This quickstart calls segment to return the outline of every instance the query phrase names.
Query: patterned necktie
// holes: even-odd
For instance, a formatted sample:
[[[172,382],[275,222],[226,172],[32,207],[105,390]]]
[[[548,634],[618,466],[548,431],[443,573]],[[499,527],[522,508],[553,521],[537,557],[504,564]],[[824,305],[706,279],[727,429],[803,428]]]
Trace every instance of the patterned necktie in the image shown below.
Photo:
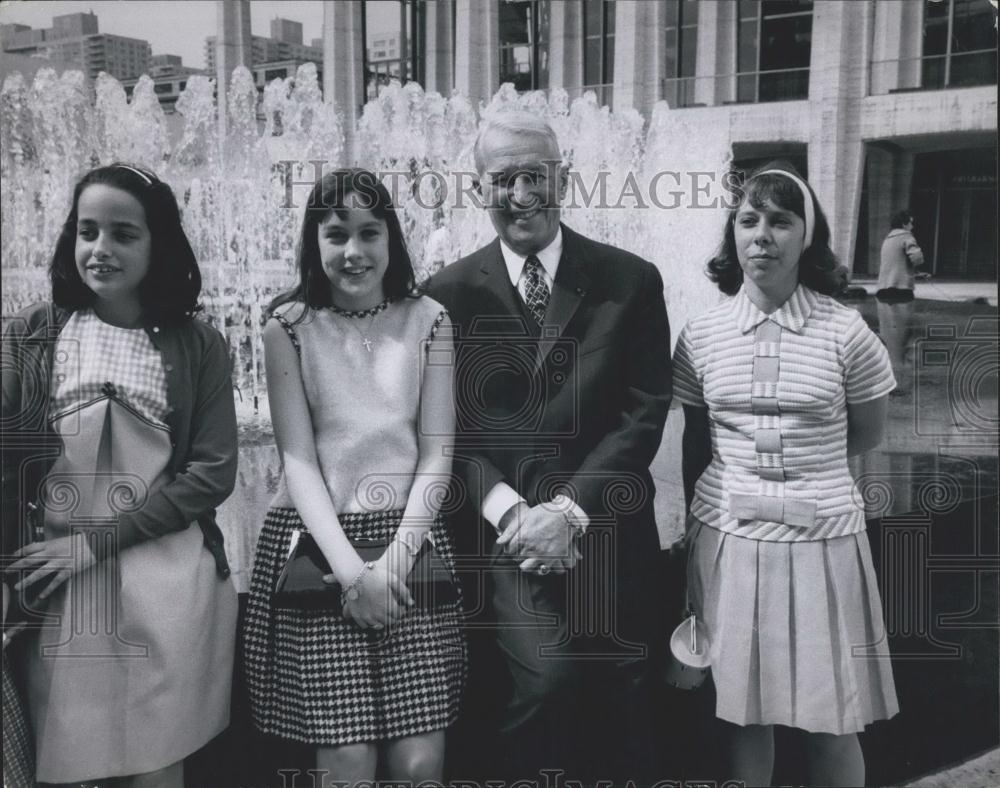
[[[526,259],[524,265],[525,287],[525,304],[539,325],[543,324],[550,296],[550,290],[545,280],[542,266],[537,256],[529,255]]]

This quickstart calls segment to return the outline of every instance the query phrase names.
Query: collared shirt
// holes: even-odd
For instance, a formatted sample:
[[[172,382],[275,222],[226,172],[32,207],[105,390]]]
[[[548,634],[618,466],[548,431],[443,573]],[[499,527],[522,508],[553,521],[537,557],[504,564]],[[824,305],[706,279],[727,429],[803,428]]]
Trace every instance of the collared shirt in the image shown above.
[[[525,500],[519,493],[506,483],[500,481],[484,497],[481,509],[484,518],[497,529],[503,516],[512,506]],[[562,253],[563,237],[560,226],[554,239],[544,248],[536,253],[543,270],[542,275],[551,294]],[[523,301],[526,297],[526,278],[524,274],[524,265],[527,255],[521,255],[513,250],[500,239],[501,251],[510,282],[517,290]],[[557,495],[550,504],[554,508],[564,513],[580,530],[585,530],[589,522],[589,517],[573,500],[563,495]]]
[[[562,252],[563,240],[561,227],[558,227],[556,236],[550,243],[536,254],[543,268],[543,276],[551,294]],[[517,289],[523,301],[525,299],[527,282],[524,273],[524,264],[528,255],[521,255],[513,250],[500,239],[501,249],[508,275],[512,285]]]
[[[713,459],[697,483],[690,513],[709,526],[744,537],[770,541],[800,541],[830,538],[858,532],[865,529],[864,511],[847,465],[847,405],[864,403],[886,395],[896,386],[886,350],[858,312],[800,285],[783,305],[771,314],[763,313],[743,291],[685,326],[679,337],[674,359],[674,393],[683,404],[708,408],[711,426]]]

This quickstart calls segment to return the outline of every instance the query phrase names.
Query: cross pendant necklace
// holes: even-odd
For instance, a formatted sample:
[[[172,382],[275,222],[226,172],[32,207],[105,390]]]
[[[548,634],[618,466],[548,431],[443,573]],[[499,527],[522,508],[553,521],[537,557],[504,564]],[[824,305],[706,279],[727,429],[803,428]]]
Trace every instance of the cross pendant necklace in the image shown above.
[[[349,316],[345,316],[348,324],[358,333],[361,338],[361,343],[369,354],[373,353],[375,343],[370,336],[375,321],[378,315],[373,313],[369,319],[367,330],[363,331],[354,323],[355,318]]]
[[[329,306],[330,312],[345,319],[348,325],[357,332],[361,340],[361,344],[369,354],[373,354],[376,343],[372,336],[374,325],[380,315],[386,308],[389,303],[387,299],[372,309],[361,311],[349,311],[333,305]],[[368,317],[367,330],[362,330],[357,323],[364,317]]]

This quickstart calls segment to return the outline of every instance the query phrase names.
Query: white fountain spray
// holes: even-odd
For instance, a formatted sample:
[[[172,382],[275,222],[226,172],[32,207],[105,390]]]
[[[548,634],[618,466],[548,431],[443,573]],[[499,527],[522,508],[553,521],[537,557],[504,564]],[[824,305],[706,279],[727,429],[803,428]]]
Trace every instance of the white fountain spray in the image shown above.
[[[249,70],[237,68],[227,94],[226,137],[220,137],[212,78],[191,76],[175,107],[184,124],[172,143],[166,118],[148,77],[139,80],[130,99],[116,79],[101,74],[91,90],[81,73],[39,69],[30,87],[18,73],[7,76],[0,91],[0,149],[3,315],[48,297],[47,265],[77,179],[91,167],[122,159],[153,169],[174,189],[182,208],[184,225],[203,270],[206,317],[226,335],[233,358],[242,436],[241,472],[248,502],[260,497],[259,483],[277,478],[263,378],[261,334],[263,306],[295,280],[295,243],[309,186],[318,173],[344,164],[344,133],[338,113],[323,100],[314,64],[305,64],[289,79],[271,81],[260,97]],[[365,107],[356,136],[357,164],[386,175],[420,279],[490,241],[494,234],[487,215],[474,200],[472,146],[482,118],[514,108],[527,109],[551,122],[573,175],[564,217],[568,225],[594,239],[622,247],[653,261],[661,272],[674,335],[689,317],[718,302],[718,293],[702,273],[720,238],[725,214],[722,184],[731,156],[726,130],[690,125],[682,113],[658,104],[647,127],[639,113],[601,108],[591,92],[570,102],[565,90],[519,94],[507,84],[478,112],[463,95],[445,98],[411,83],[390,85]],[[255,536],[242,526],[261,519],[241,510],[230,522],[242,524],[229,551],[236,566],[244,565]],[[680,515],[672,510],[663,516],[668,529],[678,528]],[[265,454],[249,456],[260,443]]]

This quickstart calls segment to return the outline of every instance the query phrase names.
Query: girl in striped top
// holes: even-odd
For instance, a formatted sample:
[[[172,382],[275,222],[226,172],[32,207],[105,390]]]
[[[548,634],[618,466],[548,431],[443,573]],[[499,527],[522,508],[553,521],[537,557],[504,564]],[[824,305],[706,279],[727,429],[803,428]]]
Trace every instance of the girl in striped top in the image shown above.
[[[689,510],[689,585],[693,608],[709,629],[718,715],[730,733],[731,777],[751,785],[769,785],[774,761],[772,725],[779,724],[805,730],[809,784],[864,785],[864,762],[856,734],[872,721],[891,717],[898,711],[877,585],[865,531],[864,515],[846,458],[873,448],[882,440],[888,395],[895,383],[886,351],[858,313],[833,300],[836,260],[829,247],[829,227],[811,189],[788,165],[772,164],[748,178],[740,204],[730,215],[719,254],[708,265],[710,276],[730,299],[686,325],[678,339],[674,362],[675,394],[685,407],[684,481]]]

